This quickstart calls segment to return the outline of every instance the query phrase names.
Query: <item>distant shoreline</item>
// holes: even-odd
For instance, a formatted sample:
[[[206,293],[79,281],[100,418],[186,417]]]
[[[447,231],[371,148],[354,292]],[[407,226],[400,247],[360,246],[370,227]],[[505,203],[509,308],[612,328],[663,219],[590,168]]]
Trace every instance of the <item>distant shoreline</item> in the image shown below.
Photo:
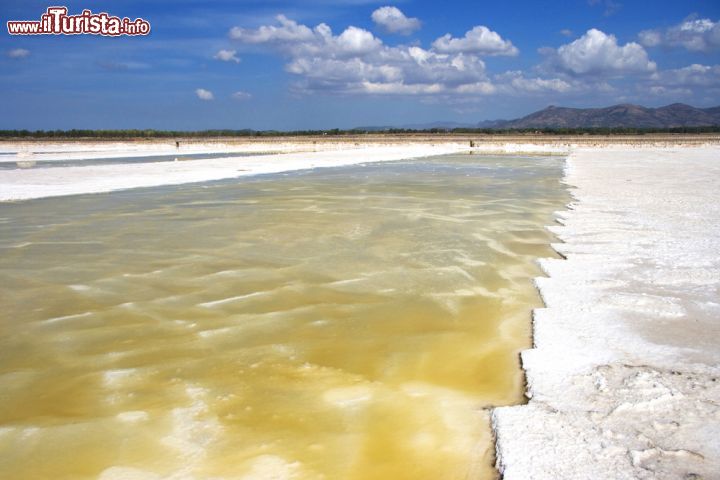
[[[312,135],[286,134],[255,136],[183,136],[161,137],[58,137],[54,136],[40,137],[0,137],[0,145],[14,144],[51,143],[98,143],[127,142],[149,144],[159,144],[180,142],[181,145],[204,143],[250,144],[260,144],[289,142],[301,144],[338,144],[356,143],[360,144],[417,143],[477,142],[481,144],[494,143],[567,144],[623,144],[634,143],[643,144],[661,142],[676,144],[720,143],[720,133],[666,133],[622,134],[618,133],[604,134],[516,133],[432,133],[419,132],[415,133],[377,133]]]

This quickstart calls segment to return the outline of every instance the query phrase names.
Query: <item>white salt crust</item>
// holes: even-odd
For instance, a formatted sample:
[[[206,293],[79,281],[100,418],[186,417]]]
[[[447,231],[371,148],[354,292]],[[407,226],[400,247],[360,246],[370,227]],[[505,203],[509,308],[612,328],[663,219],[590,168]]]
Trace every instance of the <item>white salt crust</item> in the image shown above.
[[[496,408],[491,416],[496,436],[497,465],[505,480],[574,479],[720,479],[720,246],[720,147],[642,150],[592,149],[575,151],[568,157],[565,179],[575,200],[557,217],[561,226],[550,227],[562,242],[553,245],[565,259],[545,259],[539,263],[548,277],[536,280],[546,307],[533,311],[534,348],[521,353],[527,377],[528,405]]]

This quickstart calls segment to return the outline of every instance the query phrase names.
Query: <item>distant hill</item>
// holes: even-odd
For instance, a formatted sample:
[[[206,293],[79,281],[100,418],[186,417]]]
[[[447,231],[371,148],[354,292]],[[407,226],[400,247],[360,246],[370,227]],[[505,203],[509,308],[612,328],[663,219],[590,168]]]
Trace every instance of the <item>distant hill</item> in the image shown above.
[[[379,126],[359,127],[355,130],[368,131],[387,131],[392,129],[423,130],[440,129],[444,130],[463,129],[546,129],[569,128],[655,128],[660,129],[686,127],[720,126],[720,106],[708,108],[697,108],[679,102],[659,108],[651,108],[630,104],[621,104],[603,108],[571,108],[551,106],[518,119],[510,120],[486,120],[473,124],[444,121],[396,126]]]
[[[720,125],[720,107],[704,108],[697,108],[684,104],[677,103],[657,108],[651,108],[630,104],[622,104],[604,108],[569,108],[552,106],[518,119],[504,122],[498,122],[491,128],[514,129],[536,128],[540,129],[557,128],[618,128],[622,127],[639,128],[666,128],[712,126]]]
[[[501,128],[505,124],[509,122],[507,120],[503,120],[497,119],[499,120],[484,120],[477,123],[474,128],[486,129]]]

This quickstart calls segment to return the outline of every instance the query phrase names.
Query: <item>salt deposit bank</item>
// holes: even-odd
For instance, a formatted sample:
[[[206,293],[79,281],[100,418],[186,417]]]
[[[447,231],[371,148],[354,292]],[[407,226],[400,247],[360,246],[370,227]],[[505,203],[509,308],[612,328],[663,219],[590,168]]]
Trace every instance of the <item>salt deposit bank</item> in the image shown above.
[[[561,241],[553,247],[567,259],[540,262],[547,276],[536,281],[546,306],[534,312],[534,348],[521,353],[527,375],[528,405],[499,408],[492,413],[497,442],[497,465],[506,479],[720,479],[720,207],[720,147],[709,146],[702,148],[612,148],[576,150],[568,159],[565,180],[575,199],[559,217],[560,225],[552,228]]]

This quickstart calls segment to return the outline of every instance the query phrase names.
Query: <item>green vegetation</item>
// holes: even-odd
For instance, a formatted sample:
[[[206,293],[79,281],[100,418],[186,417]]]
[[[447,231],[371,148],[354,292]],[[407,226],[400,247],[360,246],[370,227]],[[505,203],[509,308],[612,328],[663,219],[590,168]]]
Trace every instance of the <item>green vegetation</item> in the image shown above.
[[[242,130],[167,131],[163,130],[139,130],[135,129],[117,130],[89,130],[84,129],[62,130],[0,130],[0,138],[87,138],[98,139],[163,138],[200,138],[223,137],[268,137],[291,136],[318,136],[327,135],[336,136],[366,134],[454,134],[509,135],[638,135],[662,133],[669,134],[695,134],[720,133],[720,126],[705,126],[701,127],[652,128],[565,128],[543,129],[509,129],[463,128],[450,129],[436,128],[424,130],[400,129],[395,128],[378,130],[371,129],[278,131],[274,130],[258,131],[246,129]]]

